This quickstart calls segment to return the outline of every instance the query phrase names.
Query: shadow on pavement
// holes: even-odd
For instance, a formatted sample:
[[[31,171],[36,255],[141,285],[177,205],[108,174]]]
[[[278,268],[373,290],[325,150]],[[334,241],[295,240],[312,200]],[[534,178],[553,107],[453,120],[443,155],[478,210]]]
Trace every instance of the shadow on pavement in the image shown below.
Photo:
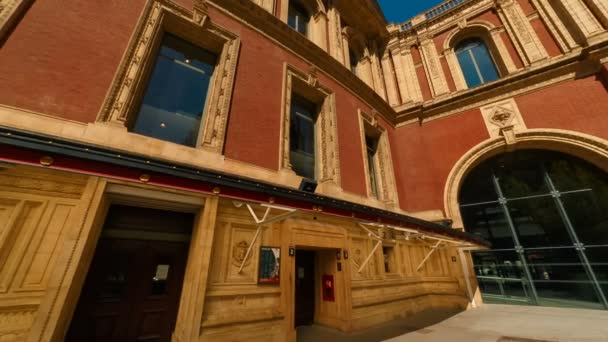
[[[462,310],[450,309],[433,309],[418,313],[412,316],[402,318],[360,331],[351,333],[344,333],[337,330],[317,325],[307,326],[302,326],[297,328],[297,342],[319,342],[323,341],[340,342],[379,342],[411,332],[423,329],[443,321],[463,311]]]

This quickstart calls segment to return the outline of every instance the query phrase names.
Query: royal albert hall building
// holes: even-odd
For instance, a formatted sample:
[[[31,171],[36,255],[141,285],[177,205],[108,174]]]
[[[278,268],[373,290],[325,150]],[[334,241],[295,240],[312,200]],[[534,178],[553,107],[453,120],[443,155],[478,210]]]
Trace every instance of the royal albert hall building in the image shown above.
[[[434,308],[473,309],[489,302],[608,310],[608,0],[449,0],[401,24],[388,24],[375,0],[0,0],[0,341],[297,341],[297,327],[316,324],[350,333]]]

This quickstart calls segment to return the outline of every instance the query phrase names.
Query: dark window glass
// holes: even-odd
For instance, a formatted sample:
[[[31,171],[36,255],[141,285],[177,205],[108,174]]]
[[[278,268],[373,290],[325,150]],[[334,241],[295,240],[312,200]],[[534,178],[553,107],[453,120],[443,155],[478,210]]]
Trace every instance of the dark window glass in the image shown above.
[[[554,200],[551,196],[546,196],[510,201],[508,202],[509,214],[510,214],[518,236],[522,246],[527,247],[573,246],[573,241],[570,236],[566,226],[559,212]]]
[[[508,199],[513,199],[538,195],[546,195],[550,193],[549,189],[544,177],[544,172],[541,161],[544,157],[541,152],[521,153],[523,154],[513,153],[505,154],[496,158],[492,169],[498,179],[503,196]]]
[[[462,206],[461,209],[463,220],[466,224],[467,231],[473,234],[478,235],[491,242],[494,249],[504,249],[513,248],[514,244],[511,230],[504,214],[504,210],[498,202],[483,204]]]
[[[180,144],[191,146],[195,146],[203,115],[204,109],[211,77],[214,69],[216,58],[213,54],[169,34],[165,34],[160,49],[159,54],[145,93],[141,107],[132,128],[133,132]]]
[[[307,35],[307,31],[309,20],[310,22],[310,17],[305,10],[301,7],[294,1],[289,1],[288,20],[288,24],[294,29],[304,35]]]
[[[457,57],[465,79],[469,88],[475,87],[482,84],[496,80],[499,78],[498,72],[487,47],[481,39],[474,38],[463,41],[455,47],[455,52]]]
[[[608,284],[608,245],[604,246],[598,247],[588,247],[585,249],[585,253],[595,273],[596,278],[604,285]]]
[[[378,191],[377,172],[376,168],[375,157],[377,149],[378,141],[377,139],[372,137],[366,136],[365,138],[366,142],[366,146],[368,166],[369,181],[371,190],[371,194],[376,197],[378,196]]]
[[[312,103],[294,94],[293,93],[291,102],[290,137],[290,160],[294,171],[300,176],[312,179],[315,179],[315,124],[317,113],[316,106]]]
[[[476,168],[469,173],[464,181],[460,191],[460,204],[464,205],[468,204],[484,202],[498,201],[498,196],[494,186],[492,169],[490,164],[487,163]]]
[[[577,192],[562,194],[560,197],[571,222],[581,242],[588,245],[608,245],[608,194],[594,188],[587,191]]]
[[[352,72],[356,75],[357,75],[357,71],[358,59],[354,51],[350,50],[349,49],[350,68],[351,72]]]

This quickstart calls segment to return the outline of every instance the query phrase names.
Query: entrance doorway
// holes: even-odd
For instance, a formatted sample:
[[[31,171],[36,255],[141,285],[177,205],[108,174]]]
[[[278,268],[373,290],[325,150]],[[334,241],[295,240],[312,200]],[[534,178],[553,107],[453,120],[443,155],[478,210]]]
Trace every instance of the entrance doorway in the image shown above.
[[[194,214],[173,212],[116,205],[111,207],[105,222],[70,328],[65,341],[129,341],[140,340],[164,342],[170,341],[175,324],[189,246],[189,241],[194,220]]]
[[[316,255],[315,251],[305,250],[296,250],[296,273],[295,296],[295,327],[306,325],[310,325],[314,323],[315,307],[316,298],[315,295],[315,261]]]

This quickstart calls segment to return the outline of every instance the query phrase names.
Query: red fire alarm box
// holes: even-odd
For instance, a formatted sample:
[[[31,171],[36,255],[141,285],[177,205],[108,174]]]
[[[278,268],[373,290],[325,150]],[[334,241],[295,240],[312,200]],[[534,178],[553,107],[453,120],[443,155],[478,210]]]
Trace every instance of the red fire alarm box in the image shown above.
[[[335,302],[334,287],[335,283],[334,282],[334,276],[332,275],[323,275],[322,278],[322,287],[323,301]]]

